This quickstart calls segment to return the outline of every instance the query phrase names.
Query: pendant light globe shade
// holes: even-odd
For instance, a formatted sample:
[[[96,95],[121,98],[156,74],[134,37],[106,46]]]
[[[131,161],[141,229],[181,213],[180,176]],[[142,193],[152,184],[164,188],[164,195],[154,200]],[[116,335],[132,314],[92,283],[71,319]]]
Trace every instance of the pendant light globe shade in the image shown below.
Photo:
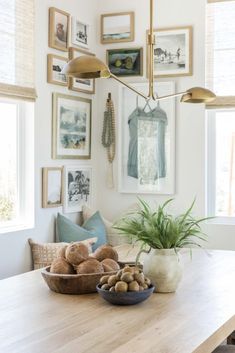
[[[110,72],[108,66],[105,64],[100,60],[94,56],[80,56],[80,57],[73,59],[66,64],[63,69],[62,72],[64,75],[75,78],[89,79],[102,78],[109,78],[110,76]]]
[[[211,91],[207,89],[200,87],[193,87],[186,91],[186,93],[182,96],[181,101],[181,102],[188,103],[209,103],[214,101],[216,97],[216,95]]]

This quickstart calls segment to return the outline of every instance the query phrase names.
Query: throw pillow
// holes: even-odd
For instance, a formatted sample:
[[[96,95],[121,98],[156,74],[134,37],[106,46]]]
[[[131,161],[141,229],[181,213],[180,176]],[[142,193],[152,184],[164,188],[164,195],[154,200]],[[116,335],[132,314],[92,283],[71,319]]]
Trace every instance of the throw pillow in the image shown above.
[[[45,244],[35,242],[31,239],[28,239],[32,253],[33,263],[34,270],[42,268],[51,265],[52,261],[58,257],[58,253],[61,248],[62,248],[69,243],[64,242],[58,243],[43,243]],[[94,244],[97,240],[97,238],[91,238],[83,241],[81,242],[88,246],[89,252],[90,253],[92,253],[92,244]]]
[[[100,245],[107,243],[105,226],[98,211],[85,221],[85,223],[81,226],[75,224],[70,220],[64,216],[58,213],[57,220],[57,228],[59,240],[62,242],[66,242],[81,241],[93,237],[97,237],[97,241],[92,247],[94,252]]]
[[[113,223],[108,220],[102,216],[101,217],[104,223],[106,229],[107,239],[108,244],[112,246],[116,246],[132,242],[129,236],[121,234],[120,233],[119,231],[113,228],[115,222]],[[83,220],[85,221],[91,217],[96,211],[95,211],[84,205],[82,209]],[[128,210],[128,212],[133,211],[138,209],[139,207],[137,203],[134,203]]]

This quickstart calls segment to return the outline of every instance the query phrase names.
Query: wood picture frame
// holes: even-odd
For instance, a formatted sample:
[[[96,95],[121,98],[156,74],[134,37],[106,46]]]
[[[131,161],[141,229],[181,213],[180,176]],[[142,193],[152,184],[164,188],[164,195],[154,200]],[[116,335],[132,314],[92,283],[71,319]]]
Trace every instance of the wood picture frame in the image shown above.
[[[46,167],[42,168],[42,207],[44,208],[48,208],[59,207],[63,205],[63,167]]]
[[[95,79],[85,79],[75,78],[69,77],[68,82],[68,86],[69,90],[90,94],[95,94]],[[80,56],[87,55],[94,56],[96,55],[85,50],[72,47],[69,47],[69,60],[71,60]]]
[[[88,165],[79,165],[77,166],[66,166],[64,169],[64,201],[63,206],[64,204],[63,211],[66,213],[71,213],[78,212],[82,211],[82,206],[86,205],[87,207],[92,208],[92,167]]]
[[[76,96],[57,93],[53,93],[52,131],[52,159],[91,159],[91,135],[92,113],[92,100],[87,98],[78,97]]]
[[[49,48],[53,48],[58,50],[67,52],[68,50],[69,45],[70,29],[70,14],[64,11],[54,7],[50,7],[52,8],[49,8]]]
[[[69,61],[67,58],[60,56],[52,54],[48,54],[47,59],[47,81],[48,83],[62,86],[68,86],[68,78],[64,75],[61,74],[63,67]]]
[[[135,37],[135,12],[122,12],[118,13],[101,14],[101,43],[104,44],[117,43],[126,42],[130,42],[134,41]]]
[[[158,29],[154,29],[154,33],[156,38],[156,44],[154,48],[154,77],[172,77],[193,76],[193,26],[184,26],[186,27],[164,28]],[[147,49],[147,77],[149,76],[148,69],[149,57],[149,53]],[[147,37],[149,33],[147,30]]]
[[[143,76],[143,47],[138,47],[136,48],[132,48],[108,49],[106,52],[106,62],[110,70],[110,72],[117,76],[122,77]]]

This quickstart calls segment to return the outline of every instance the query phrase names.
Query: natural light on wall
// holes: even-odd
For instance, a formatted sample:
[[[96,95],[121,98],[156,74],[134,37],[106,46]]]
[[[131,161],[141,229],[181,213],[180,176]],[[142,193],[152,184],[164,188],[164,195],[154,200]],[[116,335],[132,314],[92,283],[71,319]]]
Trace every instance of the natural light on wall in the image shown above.
[[[212,104],[208,106],[208,154],[207,158],[208,176],[208,191],[207,195],[208,211],[210,215],[222,217],[235,217],[235,39],[235,23],[234,19],[235,13],[235,1],[224,1],[208,0],[207,9],[207,62],[206,73],[207,87],[215,92],[217,96],[216,101]]]

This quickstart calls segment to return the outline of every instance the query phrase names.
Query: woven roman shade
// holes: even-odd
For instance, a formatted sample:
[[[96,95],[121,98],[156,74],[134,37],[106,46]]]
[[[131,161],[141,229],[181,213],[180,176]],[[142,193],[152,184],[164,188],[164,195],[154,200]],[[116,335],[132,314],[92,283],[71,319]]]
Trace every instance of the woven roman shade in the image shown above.
[[[33,101],[36,99],[35,80],[34,74],[35,68],[34,45],[34,0],[0,0],[0,45],[1,49],[0,60],[0,96],[4,96],[13,98]]]
[[[207,107],[212,108],[235,107],[235,20],[234,22],[235,14],[235,0],[207,0],[207,18],[206,41],[206,86],[214,92],[217,96],[216,100],[210,104],[207,104]]]

